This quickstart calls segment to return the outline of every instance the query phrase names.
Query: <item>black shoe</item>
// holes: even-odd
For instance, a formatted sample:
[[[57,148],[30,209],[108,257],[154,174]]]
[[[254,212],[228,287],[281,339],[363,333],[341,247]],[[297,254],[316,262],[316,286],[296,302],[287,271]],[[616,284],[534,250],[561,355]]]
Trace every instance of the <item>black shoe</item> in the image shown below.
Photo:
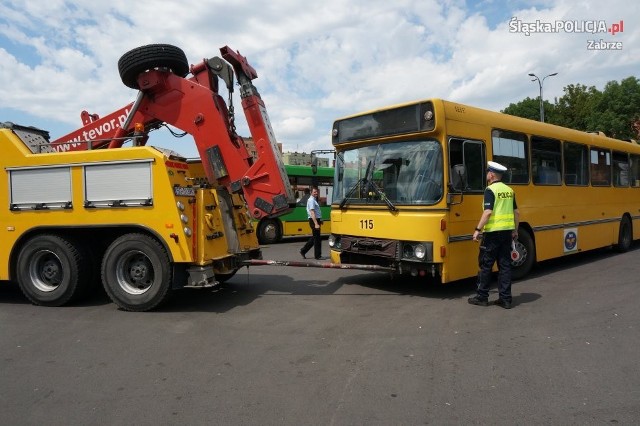
[[[317,257],[314,259],[319,260],[326,260],[327,258],[328,257],[319,256],[321,257]]]
[[[304,259],[306,259],[305,253],[301,250],[300,251],[299,250],[300,254],[303,258]]]
[[[511,309],[512,305],[512,303],[511,301],[507,301],[502,299],[497,299],[499,300],[494,301],[494,304],[501,307],[505,309]]]
[[[468,299],[468,303],[473,305],[484,306],[488,306],[488,299],[482,298],[478,296],[475,296]]]

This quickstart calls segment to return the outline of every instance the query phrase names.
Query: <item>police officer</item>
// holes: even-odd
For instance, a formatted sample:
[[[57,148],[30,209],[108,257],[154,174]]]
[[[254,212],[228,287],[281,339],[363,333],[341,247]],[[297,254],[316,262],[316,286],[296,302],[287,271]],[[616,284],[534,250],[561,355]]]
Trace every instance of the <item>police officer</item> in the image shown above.
[[[518,232],[519,216],[514,191],[500,180],[507,168],[497,162],[489,161],[487,172],[487,187],[484,192],[483,213],[473,235],[473,240],[477,241],[481,237],[479,256],[479,271],[477,281],[477,292],[476,296],[469,298],[468,302],[473,305],[488,306],[489,284],[493,264],[497,261],[499,271],[498,276],[499,298],[493,303],[509,310],[512,306],[511,283],[511,248],[512,240],[517,238]]]

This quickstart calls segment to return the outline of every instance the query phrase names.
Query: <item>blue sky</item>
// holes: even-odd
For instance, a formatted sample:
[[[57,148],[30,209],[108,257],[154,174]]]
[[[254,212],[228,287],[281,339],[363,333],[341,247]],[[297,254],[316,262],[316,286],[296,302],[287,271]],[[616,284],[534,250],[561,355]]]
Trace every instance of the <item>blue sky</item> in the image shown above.
[[[216,55],[224,44],[244,54],[260,75],[255,82],[267,106],[276,137],[288,152],[330,148],[330,129],[334,119],[360,111],[422,98],[439,97],[497,111],[517,101],[538,95],[539,87],[526,75],[532,72],[540,76],[558,72],[544,82],[545,99],[554,100],[568,84],[584,84],[602,89],[607,82],[637,75],[640,63],[640,7],[637,2],[613,0],[605,2],[553,0],[530,1],[332,0],[305,3],[297,0],[173,1],[148,0],[96,2],[55,0],[1,1],[0,6],[0,82],[2,89],[0,120],[44,128],[55,138],[81,127],[80,111],[105,115],[135,100],[135,92],[121,84],[117,68],[118,57],[134,47],[154,43],[169,43],[183,48],[191,64]],[[192,158],[197,153],[190,138],[174,140],[165,129],[153,133],[150,144],[167,147]],[[551,33],[513,31],[535,24],[539,28],[560,23],[574,28]],[[622,43],[621,50],[593,50],[588,45],[601,41]],[[616,34],[584,32],[590,28],[610,27],[623,21],[623,31]],[[248,135],[241,113],[237,123],[241,134]]]

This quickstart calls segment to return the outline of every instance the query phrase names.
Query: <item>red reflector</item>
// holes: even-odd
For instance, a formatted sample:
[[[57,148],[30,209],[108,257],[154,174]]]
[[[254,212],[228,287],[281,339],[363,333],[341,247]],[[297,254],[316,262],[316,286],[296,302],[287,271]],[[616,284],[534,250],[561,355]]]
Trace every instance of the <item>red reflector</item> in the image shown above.
[[[441,246],[440,249],[440,255],[443,259],[446,255],[446,248],[445,246]]]
[[[443,219],[441,221],[441,231],[447,230],[446,229],[446,221],[447,220]]]

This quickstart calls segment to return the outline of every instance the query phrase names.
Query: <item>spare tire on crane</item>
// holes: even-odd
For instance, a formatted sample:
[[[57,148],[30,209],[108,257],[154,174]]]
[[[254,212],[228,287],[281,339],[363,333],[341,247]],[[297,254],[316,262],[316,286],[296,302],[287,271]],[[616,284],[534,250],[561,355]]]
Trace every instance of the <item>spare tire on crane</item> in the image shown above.
[[[189,71],[189,64],[183,50],[175,46],[167,44],[151,44],[132,49],[126,53],[118,60],[118,68],[122,82],[128,87],[138,90],[139,88],[137,81],[139,75],[143,72],[154,69],[161,68],[167,68],[175,74],[181,77],[185,77]]]

